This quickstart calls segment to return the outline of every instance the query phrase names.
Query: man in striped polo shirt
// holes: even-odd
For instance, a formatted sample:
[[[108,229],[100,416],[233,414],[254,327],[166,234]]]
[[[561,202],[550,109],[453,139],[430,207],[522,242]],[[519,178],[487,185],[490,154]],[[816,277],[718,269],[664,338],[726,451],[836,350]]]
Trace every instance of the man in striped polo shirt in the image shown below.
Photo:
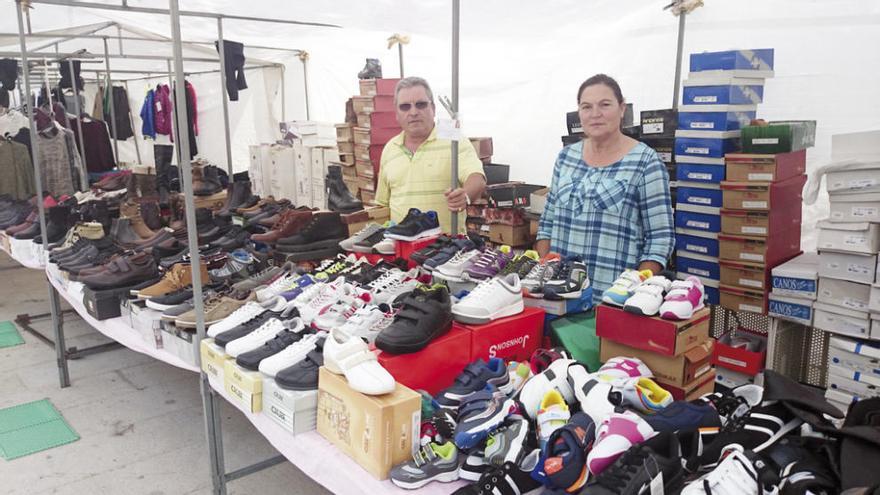
[[[401,222],[411,207],[424,211],[436,210],[440,225],[444,232],[450,232],[452,212],[458,215],[459,232],[465,231],[465,210],[470,201],[479,197],[485,189],[486,183],[482,165],[473,146],[465,139],[461,139],[459,147],[458,180],[455,188],[451,187],[451,141],[437,138],[433,94],[426,80],[418,77],[407,77],[399,81],[395,89],[395,103],[398,123],[404,131],[393,138],[385,145],[381,157],[376,202],[390,208],[392,221]]]

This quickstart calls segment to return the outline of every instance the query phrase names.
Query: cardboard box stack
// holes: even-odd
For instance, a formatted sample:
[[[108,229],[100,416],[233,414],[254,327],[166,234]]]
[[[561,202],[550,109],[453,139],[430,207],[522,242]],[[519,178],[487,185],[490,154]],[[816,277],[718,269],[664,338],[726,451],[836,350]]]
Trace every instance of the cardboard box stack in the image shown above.
[[[720,303],[721,274],[719,266],[720,256],[719,235],[722,231],[721,218],[722,198],[721,183],[726,178],[725,155],[740,150],[740,129],[756,117],[757,104],[762,102],[764,79],[773,75],[773,49],[760,49],[690,54],[690,74],[683,84],[682,104],[679,109],[675,134],[674,157],[677,183],[675,220],[676,236],[676,267],[679,278],[694,275],[700,277],[706,289],[707,301],[712,304]]]
[[[359,81],[360,94],[352,98],[352,108],[355,114],[356,124],[352,129],[352,136],[355,171],[360,197],[365,203],[370,203],[374,200],[376,183],[379,173],[381,154],[385,144],[402,130],[398,124],[394,104],[394,90],[399,79],[367,79]]]
[[[874,397],[880,397],[880,342],[868,342],[837,336],[830,336],[828,350],[828,362],[827,385],[825,397],[843,412],[847,411],[850,404],[859,400]]]
[[[825,331],[865,339],[880,339],[880,297],[880,278],[877,273],[877,257],[880,250],[880,219],[877,213],[880,208],[880,131],[832,136],[832,163],[845,163],[830,169],[825,178],[831,205],[831,217],[819,223],[818,248],[819,252],[818,295],[814,308],[814,326]]]
[[[336,124],[337,149],[339,156],[339,161],[338,163],[341,167],[344,181],[349,190],[353,195],[357,196],[359,191],[359,187],[355,163],[354,144],[354,136],[353,131],[355,126],[350,123]]]
[[[658,384],[670,391],[676,400],[692,400],[714,390],[716,374],[712,366],[713,349],[717,343],[709,336],[710,310],[705,308],[696,312],[689,321],[670,321],[655,317],[646,317],[626,312],[622,309],[602,304],[596,310],[596,335],[600,337],[600,360],[604,362],[613,357],[626,356],[639,358],[651,369]]]
[[[533,193],[546,188],[542,185],[527,184],[520,182],[508,182],[500,184],[487,185],[486,197],[468,207],[467,214],[467,222],[468,230],[477,232],[489,242],[500,245],[506,245],[516,248],[530,248],[534,243],[535,235],[531,232],[530,223],[526,213],[530,206]]]
[[[772,269],[771,274],[771,292],[769,296],[768,311],[769,316],[798,323],[807,326],[813,326],[813,304],[817,297],[818,289],[819,256],[814,251],[800,255]]]

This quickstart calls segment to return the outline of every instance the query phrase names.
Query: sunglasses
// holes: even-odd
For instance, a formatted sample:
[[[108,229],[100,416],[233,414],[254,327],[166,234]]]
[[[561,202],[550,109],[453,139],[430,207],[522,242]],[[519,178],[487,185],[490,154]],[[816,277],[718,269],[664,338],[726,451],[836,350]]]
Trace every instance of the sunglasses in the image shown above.
[[[410,111],[413,106],[413,104],[409,103],[403,103],[398,105],[398,109],[402,112],[406,112]],[[426,109],[429,105],[429,101],[419,101],[414,104],[415,105],[415,109],[422,110]]]

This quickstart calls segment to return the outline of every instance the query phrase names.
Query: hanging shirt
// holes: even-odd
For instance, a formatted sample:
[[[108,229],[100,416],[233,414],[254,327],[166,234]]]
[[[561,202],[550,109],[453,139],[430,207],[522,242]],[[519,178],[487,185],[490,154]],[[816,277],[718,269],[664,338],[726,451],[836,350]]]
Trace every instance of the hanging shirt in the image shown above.
[[[26,199],[35,193],[33,170],[28,149],[25,145],[11,140],[0,138],[0,194],[7,194],[18,200]]]
[[[172,107],[170,95],[171,92],[169,86],[160,83],[154,93],[154,126],[156,134],[168,135],[172,135]]]
[[[80,123],[83,133],[83,144],[85,148],[85,164],[87,171],[91,173],[104,172],[114,169],[116,165],[111,144],[109,130],[107,124],[102,121],[88,119],[90,120],[84,120]],[[79,128],[76,119],[71,119],[71,123],[70,127],[74,134],[74,140],[77,150],[80,145],[78,133]]]
[[[50,128],[43,132],[38,133],[37,159],[41,166],[41,173],[42,185],[44,189],[54,195],[74,195],[75,189],[67,138],[62,129],[58,128]]]
[[[154,104],[155,94],[152,89],[147,92],[140,112],[140,116],[142,120],[142,135],[146,138],[156,139],[155,111]]]

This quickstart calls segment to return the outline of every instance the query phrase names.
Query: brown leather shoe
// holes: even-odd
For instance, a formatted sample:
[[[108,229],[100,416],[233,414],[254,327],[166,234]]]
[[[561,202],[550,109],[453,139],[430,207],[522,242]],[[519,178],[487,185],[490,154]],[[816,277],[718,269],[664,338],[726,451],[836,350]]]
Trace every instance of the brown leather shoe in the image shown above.
[[[257,299],[252,292],[246,299],[237,299],[226,296],[215,295],[210,297],[205,301],[204,310],[204,322],[206,327],[222,320],[228,316],[233,312],[248,302]],[[175,321],[175,326],[183,328],[195,328],[196,326],[194,309],[179,315]]]
[[[127,256],[120,256],[103,266],[103,271],[79,277],[79,281],[91,289],[106,289],[122,287],[153,279],[158,275],[158,269],[153,257],[144,253],[139,253]]]
[[[158,297],[183,288],[192,284],[192,267],[191,263],[178,263],[173,266],[158,283],[137,291],[131,291],[141,299],[149,299],[153,297]],[[203,260],[200,264],[201,280],[206,283],[210,280],[206,264]]]
[[[256,234],[251,236],[252,240],[269,244],[275,244],[281,238],[292,236],[296,233],[304,226],[310,222],[313,214],[312,210],[289,210],[281,214],[278,221],[269,232],[262,234]]]

